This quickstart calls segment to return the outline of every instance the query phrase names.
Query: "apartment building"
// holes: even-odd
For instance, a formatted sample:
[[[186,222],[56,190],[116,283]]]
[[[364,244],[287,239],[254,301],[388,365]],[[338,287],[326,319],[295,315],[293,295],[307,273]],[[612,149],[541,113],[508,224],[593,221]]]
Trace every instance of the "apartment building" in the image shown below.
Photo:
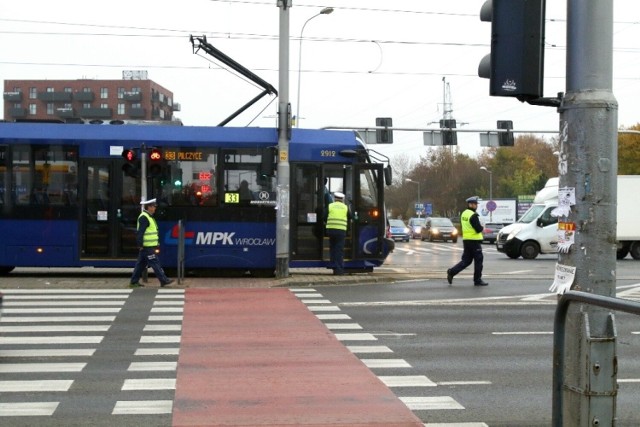
[[[103,121],[120,120],[175,121],[173,113],[180,110],[180,105],[173,100],[173,93],[147,77],[146,71],[123,71],[123,78],[119,80],[97,80],[89,79],[67,80],[4,80],[4,119],[12,121],[17,119],[28,120],[51,120],[76,121],[81,119],[85,121],[99,120]]]

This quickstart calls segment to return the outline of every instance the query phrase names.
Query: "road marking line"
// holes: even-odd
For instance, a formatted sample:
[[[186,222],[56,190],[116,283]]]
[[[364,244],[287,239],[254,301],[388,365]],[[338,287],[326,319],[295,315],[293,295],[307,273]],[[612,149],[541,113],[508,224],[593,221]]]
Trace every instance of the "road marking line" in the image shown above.
[[[469,385],[489,385],[493,384],[489,381],[448,381],[446,382],[438,382],[437,385],[440,386],[450,386]]]
[[[171,335],[169,336],[142,336],[139,341],[141,344],[156,343],[180,343],[181,335]]]
[[[121,307],[114,308],[88,307],[90,308],[33,308],[29,309],[23,308],[9,308],[2,311],[3,315],[8,314],[22,314],[63,313],[118,313],[121,311]]]
[[[179,347],[174,348],[138,348],[134,354],[136,356],[146,356],[167,355],[179,355]]]
[[[128,371],[175,371],[177,368],[177,362],[133,362],[128,366]]]
[[[317,314],[316,317],[321,320],[350,320],[351,318],[349,315],[345,314]]]
[[[0,350],[0,357],[60,357],[83,356],[91,356],[95,353],[96,349],[33,349],[29,350]]]
[[[155,324],[153,325],[145,325],[144,330],[144,332],[153,331],[181,331],[182,327],[182,325],[178,324],[173,325],[161,324]]]
[[[50,416],[54,413],[60,402],[16,402],[14,403],[0,403],[0,417],[29,416]]]
[[[148,321],[180,321],[180,323],[183,319],[183,315],[169,315],[165,316],[161,315],[156,315],[154,316],[149,316]]]
[[[320,300],[311,300],[301,299],[300,301],[305,304],[331,304],[331,301],[329,300],[324,299]]]
[[[173,401],[169,400],[138,400],[136,401],[117,401],[112,412],[112,415],[132,415],[136,414],[140,415],[163,414],[171,414]]]
[[[13,337],[6,337],[2,337],[2,344],[97,344],[102,342],[104,336],[35,336]]]
[[[334,330],[357,329],[355,330],[364,329],[359,324],[355,323],[326,323],[325,325],[328,329],[333,330]]]
[[[398,397],[410,410],[435,410],[458,409],[466,409],[452,398],[448,396],[437,396],[433,397]]]
[[[0,365],[0,373],[26,373],[61,372],[81,372],[87,364],[85,363],[18,363],[12,364],[4,363]]]
[[[175,390],[176,384],[176,378],[152,378],[150,379],[125,379],[125,380],[121,389],[123,391],[138,390]]]
[[[369,333],[337,333],[333,335],[335,335],[338,340],[343,341],[377,341],[377,338],[373,335]]]
[[[512,332],[492,332],[493,335],[553,335],[553,331],[522,331],[520,332],[514,331]]]
[[[184,301],[180,301],[162,300],[154,300],[153,307],[160,306],[184,306]]]
[[[152,313],[181,313],[183,312],[183,308],[182,306],[180,307],[152,307],[150,311]]]
[[[98,290],[94,289],[3,289],[3,293],[6,295],[17,294],[87,294],[129,294],[133,291],[130,289],[125,289],[121,290],[113,289],[102,289]]]
[[[0,319],[0,323],[33,323],[40,322],[44,323],[63,322],[112,322],[115,320],[115,316],[42,316],[4,316]]]
[[[312,288],[290,288],[289,290],[294,293],[303,292],[316,292],[316,289]]]
[[[360,359],[367,367],[371,369],[376,368],[411,368],[412,366],[407,362],[403,359]]]
[[[0,333],[12,333],[35,332],[106,332],[110,327],[110,325],[39,325],[35,326],[0,326]]]
[[[630,379],[617,379],[617,382],[620,383],[640,383],[640,379],[638,378],[632,378]]]
[[[323,298],[323,295],[319,293],[296,293],[294,294],[296,297],[303,298]]]
[[[58,300],[80,300],[89,299],[94,300],[107,299],[114,300],[120,298],[126,300],[129,295],[56,295],[52,297]],[[26,300],[46,300],[48,301],[52,299],[51,295],[39,295],[7,295],[7,301]]]
[[[308,306],[308,309],[313,312],[320,311],[340,311],[340,308],[337,306],[334,305],[330,306]]]
[[[413,376],[377,376],[387,387],[434,387],[438,385],[430,380],[430,379],[423,375],[417,375]]]
[[[32,381],[0,381],[0,392],[53,392],[68,391],[73,383],[73,380],[34,380]]]
[[[353,353],[359,354],[360,353],[394,353],[389,347],[385,346],[346,346],[348,350],[349,350]]]

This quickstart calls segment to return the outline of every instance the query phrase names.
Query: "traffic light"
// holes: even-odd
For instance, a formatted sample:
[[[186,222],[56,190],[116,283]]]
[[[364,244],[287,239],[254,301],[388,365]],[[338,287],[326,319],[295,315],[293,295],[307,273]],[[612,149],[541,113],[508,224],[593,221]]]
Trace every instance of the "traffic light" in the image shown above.
[[[497,123],[497,129],[505,129],[509,130],[505,133],[498,133],[498,140],[499,146],[510,146],[508,147],[514,146],[514,137],[513,132],[510,131],[513,129],[513,121],[502,121],[498,120]]]
[[[137,158],[136,152],[132,149],[123,149],[122,156],[125,161],[122,167],[124,174],[131,177],[137,177],[139,172],[139,161]]]
[[[376,126],[382,126],[386,129],[376,129],[376,143],[381,144],[389,144],[393,143],[393,131],[387,128],[392,126],[392,118],[376,118]]]
[[[457,145],[457,132],[448,130],[442,130],[442,145]],[[456,128],[456,119],[441,119],[440,122],[440,127],[443,129],[445,128],[454,129]]]
[[[157,148],[151,148],[149,152],[149,157],[148,155],[149,163],[149,177],[160,177],[163,173],[163,160],[162,151]]]
[[[485,22],[491,22],[491,53],[482,59],[478,68],[479,77],[490,79],[490,96],[498,96],[515,97],[521,101],[527,101],[543,97],[545,16],[545,0],[487,0],[481,8],[480,19]]]

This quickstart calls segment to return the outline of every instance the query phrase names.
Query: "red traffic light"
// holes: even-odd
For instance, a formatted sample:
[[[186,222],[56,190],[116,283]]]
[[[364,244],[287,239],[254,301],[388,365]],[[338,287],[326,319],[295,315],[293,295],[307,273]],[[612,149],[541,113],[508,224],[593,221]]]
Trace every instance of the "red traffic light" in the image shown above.
[[[154,148],[150,150],[149,157],[150,161],[157,161],[155,162],[162,160],[162,153],[160,149]]]
[[[136,156],[134,151],[129,149],[125,149],[122,153],[122,157],[127,161],[130,162],[134,161]]]

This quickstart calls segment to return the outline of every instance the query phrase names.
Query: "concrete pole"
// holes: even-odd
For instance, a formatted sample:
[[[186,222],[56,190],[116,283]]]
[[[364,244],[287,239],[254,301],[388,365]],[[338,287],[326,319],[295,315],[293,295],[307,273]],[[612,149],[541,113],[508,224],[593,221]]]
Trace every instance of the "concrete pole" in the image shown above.
[[[576,203],[567,215],[559,217],[559,221],[575,227],[575,241],[567,253],[559,253],[558,263],[576,268],[572,289],[608,296],[615,296],[616,272],[617,137],[617,102],[612,92],[613,0],[567,0],[567,50],[566,95],[560,108],[561,150],[560,187],[574,188]],[[587,305],[575,304],[567,316],[567,331],[562,426],[614,426],[617,387],[616,383],[615,326],[613,316],[606,310]]]
[[[276,226],[276,278],[284,278],[289,276],[290,232],[290,179],[289,146],[291,127],[291,116],[289,98],[289,10],[291,6],[291,0],[278,0],[277,4],[280,9],[279,20],[279,76],[278,133],[277,195]]]

